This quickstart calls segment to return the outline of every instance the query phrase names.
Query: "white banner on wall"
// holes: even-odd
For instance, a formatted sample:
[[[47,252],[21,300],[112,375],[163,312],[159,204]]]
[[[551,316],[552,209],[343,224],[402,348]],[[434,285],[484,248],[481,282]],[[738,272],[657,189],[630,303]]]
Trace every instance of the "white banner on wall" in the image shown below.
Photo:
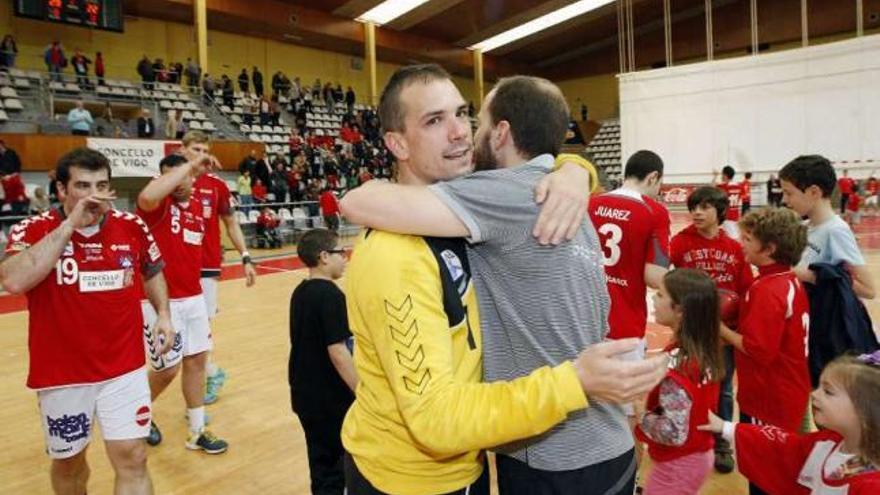
[[[880,34],[810,47],[622,75],[619,79],[621,106],[621,133],[623,158],[640,149],[654,150],[665,159],[667,182],[705,182],[710,172],[730,163],[740,172],[776,170],[800,154],[822,154],[834,162],[869,164],[880,156]]]
[[[159,164],[162,158],[179,146],[179,142],[175,141],[124,139],[94,138],[89,137],[87,141],[87,146],[102,153],[111,161],[112,177],[152,177],[159,174]]]

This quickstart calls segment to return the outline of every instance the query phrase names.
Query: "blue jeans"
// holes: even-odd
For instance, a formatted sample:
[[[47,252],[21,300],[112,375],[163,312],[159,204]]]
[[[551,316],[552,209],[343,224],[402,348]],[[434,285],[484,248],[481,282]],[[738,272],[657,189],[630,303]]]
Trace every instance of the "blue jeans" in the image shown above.
[[[239,199],[241,206],[241,210],[246,216],[250,210],[249,206],[254,204],[252,195],[239,195]]]

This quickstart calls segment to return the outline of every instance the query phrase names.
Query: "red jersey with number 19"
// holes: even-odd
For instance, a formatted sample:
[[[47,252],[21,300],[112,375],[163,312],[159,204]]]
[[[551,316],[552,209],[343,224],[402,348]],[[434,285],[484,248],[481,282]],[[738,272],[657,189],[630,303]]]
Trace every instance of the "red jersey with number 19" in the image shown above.
[[[53,269],[43,280],[27,292],[29,315],[29,348],[30,360],[27,387],[41,389],[101,382],[115,378],[143,366],[145,362],[142,333],[142,315],[139,301],[141,274],[147,279],[162,270],[163,262],[159,248],[146,225],[133,214],[110,209],[99,225],[74,232]],[[24,220],[11,229],[6,254],[16,255],[37,243],[61,225],[64,219],[62,211],[54,210]]]
[[[137,212],[149,226],[165,258],[166,265],[164,272],[170,299],[180,299],[195,296],[201,294],[200,275],[202,263],[202,246],[204,234],[204,221],[200,202],[193,198],[185,204],[176,202],[169,194],[154,211],[147,212],[138,207]]]
[[[196,179],[193,185],[193,198],[201,203],[205,234],[203,242],[203,254],[202,269],[220,271],[223,258],[220,237],[220,230],[219,221],[221,216],[225,216],[231,214],[230,197],[230,192],[228,187],[222,179],[212,173],[205,173]]]
[[[611,310],[609,316],[610,338],[644,337],[647,320],[646,285],[644,278],[644,269],[646,262],[665,267],[669,265],[669,246],[670,220],[668,211],[662,204],[633,190],[622,188],[591,198],[589,206],[590,217],[596,229],[603,252],[603,261],[611,304]]]

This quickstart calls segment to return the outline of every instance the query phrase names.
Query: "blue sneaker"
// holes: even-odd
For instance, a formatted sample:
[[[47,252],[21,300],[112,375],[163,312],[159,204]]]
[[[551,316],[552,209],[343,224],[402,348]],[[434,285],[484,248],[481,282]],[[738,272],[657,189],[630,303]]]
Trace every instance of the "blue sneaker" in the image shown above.
[[[206,392],[204,398],[204,405],[210,405],[216,402],[219,398],[219,392],[222,387],[222,383],[219,383],[215,377],[209,376],[207,379],[206,388]]]
[[[161,443],[162,439],[162,435],[155,422],[151,421],[150,427],[150,431],[146,439],[147,444],[151,446],[156,446]]]
[[[188,450],[202,450],[209,454],[220,454],[225,452],[228,448],[228,443],[225,441],[218,438],[206,429],[204,429],[199,433],[191,433],[185,445]]]
[[[216,372],[208,378],[213,378],[217,382],[218,386],[222,387],[224,385],[227,378],[226,370],[220,367],[217,367]]]

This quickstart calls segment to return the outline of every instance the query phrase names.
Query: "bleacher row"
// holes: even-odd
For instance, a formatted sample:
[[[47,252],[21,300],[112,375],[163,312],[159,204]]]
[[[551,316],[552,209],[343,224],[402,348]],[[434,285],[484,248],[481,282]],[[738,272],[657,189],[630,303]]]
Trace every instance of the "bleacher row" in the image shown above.
[[[0,73],[0,123],[5,122],[9,120],[9,116],[7,112],[17,112],[22,110],[23,106],[16,89],[17,88],[25,89],[30,87],[29,80],[22,78],[14,78]]]
[[[607,180],[622,181],[621,153],[620,136],[620,126],[619,121],[605,121],[602,125],[597,133],[586,148],[587,153],[591,156],[594,164],[604,170]]]
[[[305,209],[296,207],[292,208],[280,207],[277,212],[281,222],[278,229],[282,242],[288,244],[295,242],[297,234],[311,229],[324,227],[323,217],[319,216],[310,217]],[[243,231],[247,244],[251,247],[259,247],[256,226],[260,213],[258,207],[253,207],[246,213],[240,210],[235,210],[235,216]]]

